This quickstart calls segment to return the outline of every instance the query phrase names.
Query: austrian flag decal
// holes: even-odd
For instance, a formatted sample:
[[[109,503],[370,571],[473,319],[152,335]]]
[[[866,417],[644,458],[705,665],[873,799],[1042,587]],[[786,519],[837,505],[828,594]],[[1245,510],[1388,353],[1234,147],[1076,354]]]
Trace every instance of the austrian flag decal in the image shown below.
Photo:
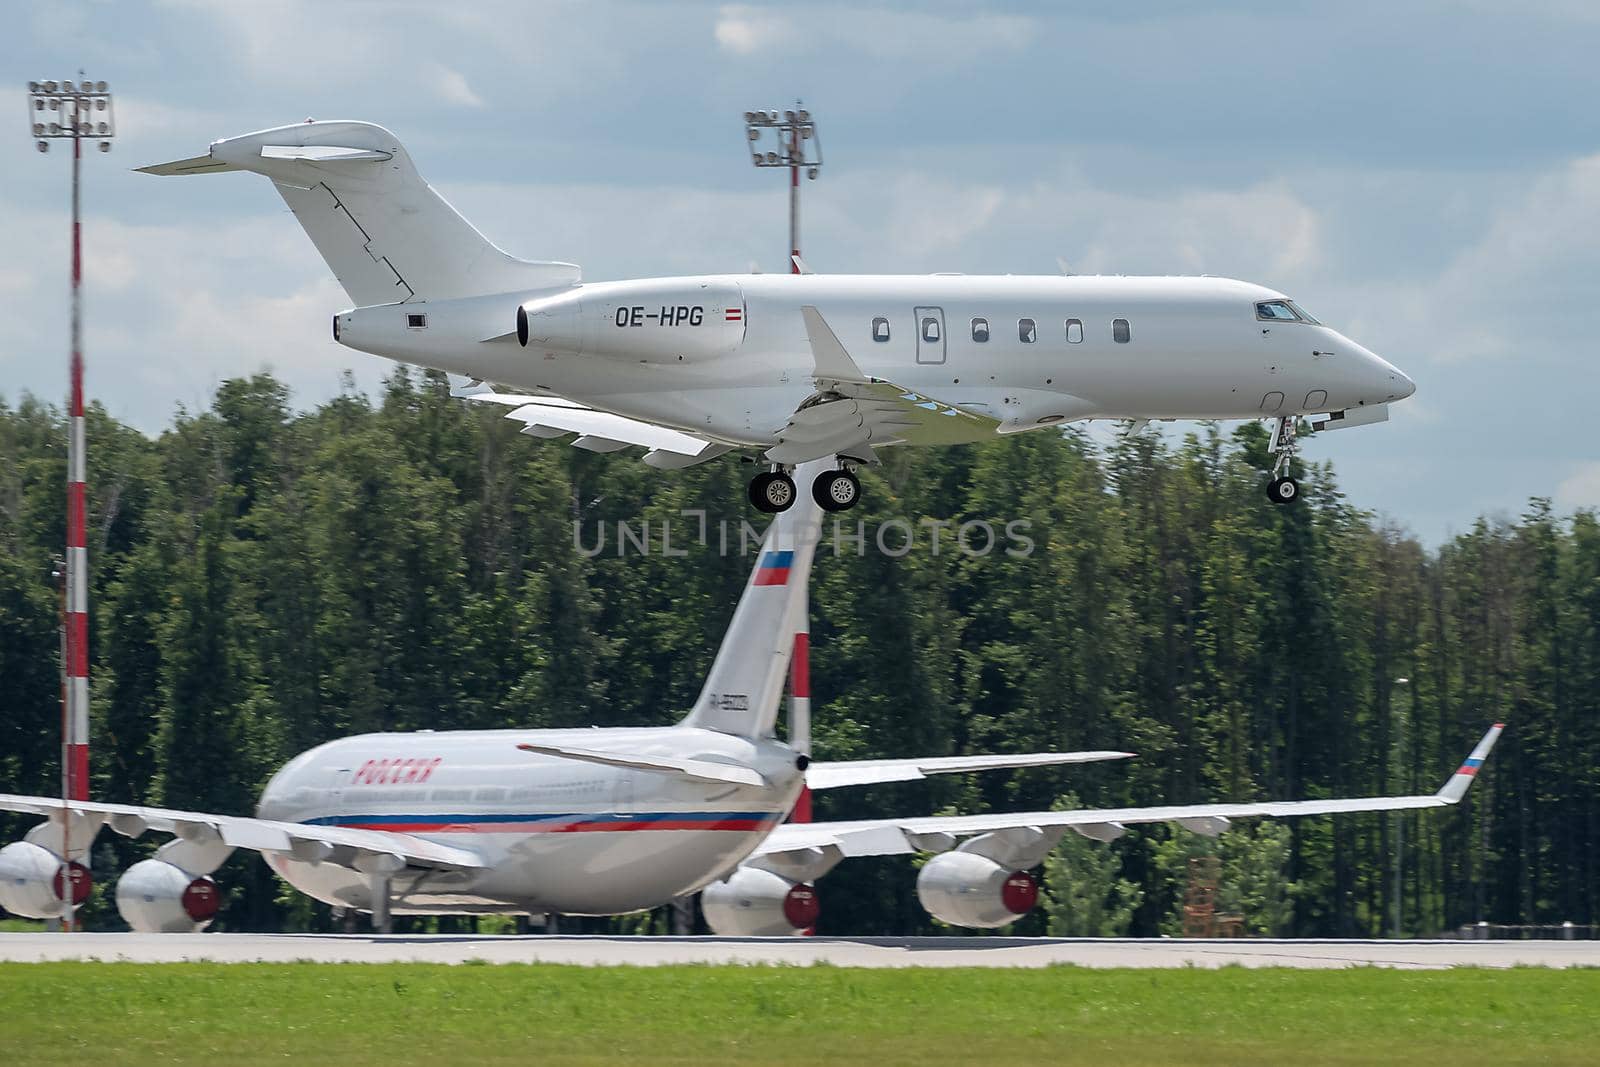
[[[729,307],[725,313],[725,321],[730,322],[742,322],[743,312],[743,307]]]

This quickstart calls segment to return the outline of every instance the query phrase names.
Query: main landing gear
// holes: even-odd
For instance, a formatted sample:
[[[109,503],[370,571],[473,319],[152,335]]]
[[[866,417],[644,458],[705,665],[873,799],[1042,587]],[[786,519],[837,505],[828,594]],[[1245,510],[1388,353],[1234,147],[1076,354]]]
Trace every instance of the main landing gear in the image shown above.
[[[849,468],[842,467],[819,475],[812,481],[811,490],[813,499],[824,511],[839,512],[853,507],[860,498],[860,482]],[[797,497],[797,487],[787,471],[779,469],[756,475],[749,484],[749,498],[752,505],[761,512],[773,514],[789,510]]]
[[[1270,448],[1276,457],[1272,471],[1272,478],[1267,487],[1268,498],[1275,504],[1285,505],[1297,501],[1301,495],[1298,481],[1284,473],[1295,455],[1296,415],[1277,417],[1274,422]]]

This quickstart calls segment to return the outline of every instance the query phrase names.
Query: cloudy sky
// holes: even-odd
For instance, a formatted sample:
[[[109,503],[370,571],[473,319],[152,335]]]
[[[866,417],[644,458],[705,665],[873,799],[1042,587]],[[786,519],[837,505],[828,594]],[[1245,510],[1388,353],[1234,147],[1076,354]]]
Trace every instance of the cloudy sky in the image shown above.
[[[1271,285],[1406,370],[1420,387],[1386,425],[1315,439],[1307,454],[1335,459],[1349,497],[1436,543],[1485,512],[1516,516],[1536,494],[1567,508],[1600,505],[1600,438],[1586,423],[1600,380],[1594,356],[1600,246],[1600,4],[1579,0],[1350,3],[1078,4],[729,4],[167,0],[10,5],[0,64],[16,93],[16,127],[0,148],[0,397],[65,392],[67,158],[34,151],[22,117],[25,81],[89,73],[117,91],[116,149],[86,162],[89,391],[119,417],[157,433],[180,406],[204,407],[219,380],[269,367],[309,406],[331,395],[345,369],[374,384],[389,364],[332,344],[326,322],[349,303],[267,182],[245,174],[157,180],[130,168],[201,153],[210,140],[312,117],[379,121],[404,139],[423,173],[495,242],[525,257],[574,260],[590,279],[783,268],[786,221],[781,177],[746,164],[741,112],[803,98],[820,123],[827,167],[805,191],[806,256],[819,271],[1054,273],[1058,256],[1080,272],[1225,274]]]

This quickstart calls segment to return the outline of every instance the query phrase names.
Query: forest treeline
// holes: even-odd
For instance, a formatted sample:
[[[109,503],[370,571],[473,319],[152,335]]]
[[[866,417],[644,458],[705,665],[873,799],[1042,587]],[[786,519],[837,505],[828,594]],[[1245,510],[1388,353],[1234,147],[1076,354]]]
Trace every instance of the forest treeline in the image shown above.
[[[1197,428],[1178,444],[1146,431],[1102,448],[1077,431],[1044,431],[977,447],[892,451],[864,476],[864,499],[817,555],[812,597],[816,754],[827,759],[1083,748],[1129,748],[1136,761],[829,792],[818,800],[818,817],[1333,796],[1436,789],[1492,721],[1509,729],[1467,801],[1454,811],[1328,818],[1237,828],[1215,841],[1164,828],[1141,829],[1108,846],[1070,836],[1045,867],[1047,904],[1015,927],[1020,932],[1152,934],[1175,929],[1188,856],[1215,853],[1223,863],[1222,903],[1263,934],[1348,936],[1389,932],[1398,893],[1403,931],[1429,935],[1465,922],[1595,922],[1600,885],[1600,526],[1591,512],[1561,518],[1539,499],[1516,521],[1486,519],[1434,550],[1347,502],[1327,464],[1308,468],[1300,504],[1275,508],[1264,499],[1265,433],[1253,425]],[[224,382],[207,411],[183,412],[154,440],[92,409],[89,429],[93,788],[98,799],[247,814],[272,771],[301,750],[352,731],[670,723],[691,704],[751,565],[734,530],[764,523],[744,503],[749,467],[727,458],[676,474],[517,435],[517,425],[449,397],[443,379],[400,370],[375,399],[354,390],[301,414],[271,376]],[[64,541],[65,426],[58,410],[25,397],[0,412],[0,792],[49,793],[58,789],[58,602],[50,565]],[[848,861],[822,881],[824,932],[911,933],[935,928],[914,900],[914,866],[901,859]],[[329,913],[278,883],[254,856],[235,856],[218,876],[229,899],[219,925],[233,929],[329,928]],[[118,872],[155,844],[101,835],[90,926],[117,927],[108,898]],[[990,523],[1001,535],[992,552],[963,551],[952,537],[962,522]],[[32,820],[7,817],[0,830],[15,840]],[[611,922],[616,929],[645,929],[659,917]]]

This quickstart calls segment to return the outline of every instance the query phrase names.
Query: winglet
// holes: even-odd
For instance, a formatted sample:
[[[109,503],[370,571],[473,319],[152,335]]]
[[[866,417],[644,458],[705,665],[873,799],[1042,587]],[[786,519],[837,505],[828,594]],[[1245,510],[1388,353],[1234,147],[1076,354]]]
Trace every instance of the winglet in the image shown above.
[[[814,378],[820,381],[868,383],[872,380],[864,375],[814,305],[804,305],[801,309],[814,360]]]
[[[1438,799],[1451,804],[1459,802],[1464,796],[1504,728],[1504,723],[1495,723],[1484,736],[1465,761],[1436,794]]]

